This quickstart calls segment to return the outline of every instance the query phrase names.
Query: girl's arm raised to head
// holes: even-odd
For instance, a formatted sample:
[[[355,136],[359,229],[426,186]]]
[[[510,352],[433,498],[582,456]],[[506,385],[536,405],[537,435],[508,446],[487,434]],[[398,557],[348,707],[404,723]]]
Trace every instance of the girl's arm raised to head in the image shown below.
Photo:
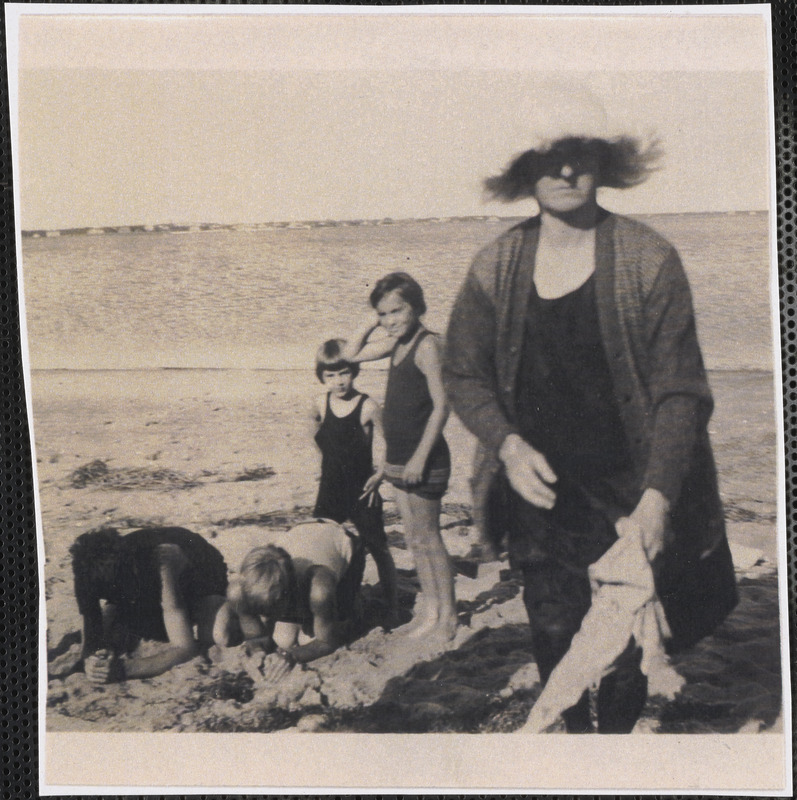
[[[433,408],[425,427],[422,437],[415,452],[405,467],[403,479],[409,486],[420,482],[430,453],[445,425],[449,410],[442,378],[442,368],[437,337],[434,335],[425,337],[417,348],[415,362],[420,371],[424,374],[433,404]]]
[[[391,337],[380,338],[372,342],[368,341],[372,333],[379,327],[379,322],[370,316],[348,340],[341,354],[342,360],[354,363],[377,360],[385,357],[391,353],[397,341]]]

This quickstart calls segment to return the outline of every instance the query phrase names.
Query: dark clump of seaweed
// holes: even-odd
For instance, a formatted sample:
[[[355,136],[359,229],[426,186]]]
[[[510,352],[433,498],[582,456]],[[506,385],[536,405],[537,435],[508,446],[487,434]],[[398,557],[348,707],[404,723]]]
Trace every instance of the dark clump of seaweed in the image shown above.
[[[144,467],[126,468],[110,468],[105,461],[98,459],[79,467],[71,473],[69,479],[70,487],[80,489],[92,487],[125,491],[138,490],[174,490],[194,488],[200,484],[197,480],[176,471],[164,468],[148,468]]]
[[[232,479],[233,482],[252,481],[257,481],[264,480],[271,477],[276,474],[273,468],[266,466],[260,465],[253,468],[244,468],[243,472]]]
[[[232,528],[246,526],[260,526],[268,528],[288,528],[312,518],[312,508],[296,506],[292,511],[273,511],[258,513],[250,513],[227,519],[215,520],[214,525],[221,528]]]
[[[103,459],[97,459],[75,469],[70,475],[68,481],[72,488],[81,489],[92,487],[103,489],[126,491],[139,490],[155,490],[166,491],[190,489],[209,483],[228,483],[244,481],[257,481],[266,480],[276,473],[271,467],[261,465],[251,468],[244,468],[243,472],[230,476],[220,475],[206,470],[195,476],[162,467],[110,467]]]
[[[103,461],[98,459],[79,467],[70,474],[70,483],[73,488],[81,489],[93,484],[102,483],[107,480],[109,472],[108,465]]]

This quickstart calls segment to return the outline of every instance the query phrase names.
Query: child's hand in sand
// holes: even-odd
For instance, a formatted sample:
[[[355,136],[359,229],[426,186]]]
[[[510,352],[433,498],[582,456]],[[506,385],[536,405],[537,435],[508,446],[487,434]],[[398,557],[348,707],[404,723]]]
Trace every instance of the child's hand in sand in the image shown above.
[[[85,674],[90,682],[99,685],[108,683],[122,679],[123,671],[121,663],[117,657],[110,650],[100,650],[85,658]]]
[[[248,639],[244,642],[244,647],[246,654],[250,656],[259,653],[267,653],[273,646],[273,641],[271,636],[259,636],[259,637]]]
[[[263,664],[263,671],[265,682],[275,683],[279,681],[287,675],[292,669],[295,664],[295,661],[288,652],[280,648],[266,657]]]

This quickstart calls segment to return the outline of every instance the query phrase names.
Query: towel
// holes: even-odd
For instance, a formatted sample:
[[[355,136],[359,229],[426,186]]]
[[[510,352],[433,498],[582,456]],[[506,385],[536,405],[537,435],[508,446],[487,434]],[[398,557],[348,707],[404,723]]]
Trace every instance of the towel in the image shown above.
[[[618,658],[627,648],[632,637],[642,649],[641,669],[648,677],[649,694],[661,694],[672,699],[684,684],[683,678],[668,664],[663,642],[670,634],[661,604],[657,597],[652,570],[642,545],[640,532],[636,530],[622,537],[597,561],[589,569],[593,601],[567,652],[551,674],[526,723],[518,732],[539,733],[550,727],[562,713],[578,701],[584,690],[597,685],[603,677],[611,671]]]

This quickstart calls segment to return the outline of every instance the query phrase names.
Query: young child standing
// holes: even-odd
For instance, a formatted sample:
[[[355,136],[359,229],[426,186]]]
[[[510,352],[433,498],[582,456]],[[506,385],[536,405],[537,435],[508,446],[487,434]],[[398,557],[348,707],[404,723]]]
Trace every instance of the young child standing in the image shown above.
[[[391,357],[383,416],[385,436],[387,447],[385,477],[394,487],[407,539],[415,560],[421,591],[413,619],[402,631],[413,637],[439,636],[447,640],[453,638],[457,624],[452,571],[439,528],[441,499],[446,490],[450,473],[450,456],[442,431],[449,413],[443,387],[437,337],[423,326],[421,319],[426,310],[422,288],[410,275],[397,271],[378,281],[370,296],[370,303],[377,313],[377,320],[368,322],[344,348],[343,357],[351,363]],[[388,333],[387,337],[373,341],[368,338],[380,325]]]
[[[328,390],[316,397],[312,409],[312,422],[316,442],[322,454],[321,478],[313,515],[340,523],[349,520],[355,525],[367,550],[375,560],[386,608],[385,625],[393,628],[398,622],[397,579],[395,566],[388,545],[382,517],[382,501],[378,489],[384,472],[385,449],[380,407],[373,399],[355,389],[354,380],[359,370],[358,365],[342,359],[345,340],[331,339],[322,345],[316,356],[316,375]]]

